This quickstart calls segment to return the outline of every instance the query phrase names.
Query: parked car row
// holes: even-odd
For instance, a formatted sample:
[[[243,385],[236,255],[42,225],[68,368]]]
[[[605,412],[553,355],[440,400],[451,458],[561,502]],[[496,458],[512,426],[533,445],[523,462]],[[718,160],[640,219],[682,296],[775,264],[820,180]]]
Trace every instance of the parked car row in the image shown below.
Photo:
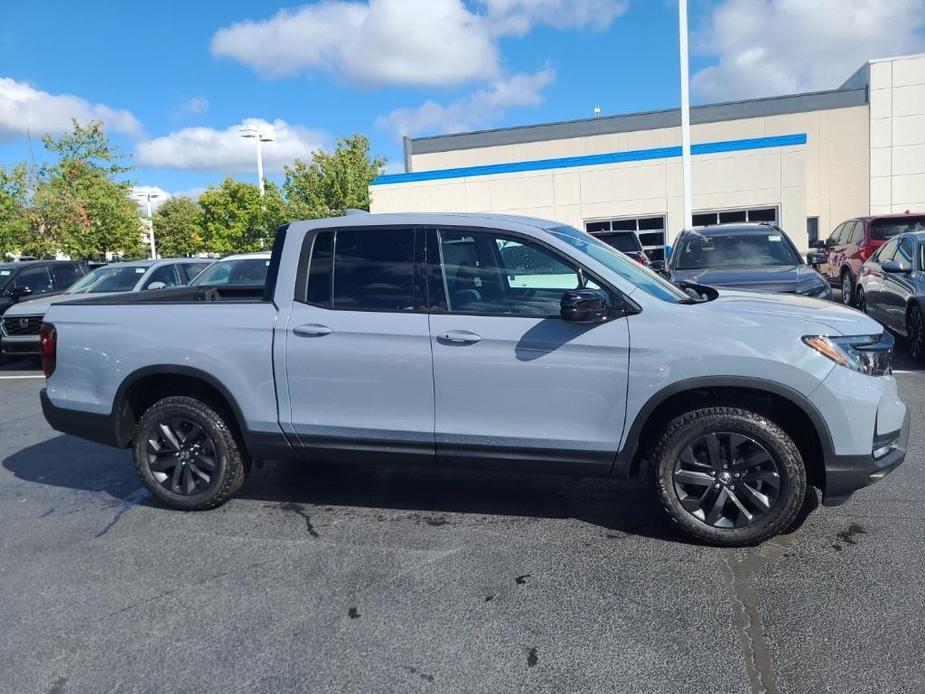
[[[2,290],[6,303],[0,321],[0,351],[3,357],[40,356],[40,327],[44,316],[51,305],[88,298],[185,286],[190,284],[204,287],[232,285],[264,286],[270,253],[229,255],[217,261],[198,258],[179,258],[111,263],[89,271],[86,263],[54,261],[37,261],[0,265],[0,281],[8,271],[10,278]]]

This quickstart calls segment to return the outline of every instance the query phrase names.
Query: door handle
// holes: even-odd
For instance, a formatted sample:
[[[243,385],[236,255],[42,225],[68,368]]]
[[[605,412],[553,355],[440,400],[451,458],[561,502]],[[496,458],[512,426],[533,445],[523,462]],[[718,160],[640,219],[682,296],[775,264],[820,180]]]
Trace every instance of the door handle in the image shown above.
[[[330,334],[334,331],[325,325],[317,324],[305,324],[295,327],[293,330],[294,334],[304,337],[322,337]]]
[[[444,342],[455,344],[473,344],[479,342],[482,338],[481,336],[473,332],[466,330],[453,330],[444,333],[438,334],[437,339]]]

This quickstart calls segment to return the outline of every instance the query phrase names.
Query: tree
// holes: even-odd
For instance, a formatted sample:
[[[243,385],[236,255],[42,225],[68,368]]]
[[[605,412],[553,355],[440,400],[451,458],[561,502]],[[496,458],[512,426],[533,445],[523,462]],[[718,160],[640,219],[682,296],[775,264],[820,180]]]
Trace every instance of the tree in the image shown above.
[[[205,250],[205,242],[200,219],[200,209],[196,202],[188,198],[178,197],[169,199],[160,205],[153,219],[156,243],[159,254],[164,257],[177,257],[190,256]]]
[[[20,251],[29,237],[30,223],[28,205],[28,195],[27,168],[25,164],[17,164],[10,169],[0,168],[0,263],[7,256]]]
[[[285,175],[284,189],[290,218],[303,219],[342,215],[347,208],[370,209],[369,185],[381,172],[386,160],[379,156],[369,158],[369,140],[364,136],[355,134],[338,140],[334,152],[329,154],[321,150],[314,152],[309,163],[298,159],[290,166],[284,167]]]
[[[269,248],[277,228],[285,219],[284,206],[279,187],[271,182],[265,183],[265,195],[261,197],[257,186],[227,178],[218,186],[212,186],[199,197],[200,223],[207,250],[214,253],[247,252]]]
[[[46,150],[57,155],[57,162],[42,167],[33,200],[34,225],[39,245],[51,245],[75,258],[103,257],[108,251],[128,256],[141,255],[141,227],[136,204],[130,199],[131,183],[115,179],[131,171],[131,167],[123,163],[125,157],[110,143],[100,122],[94,121],[85,126],[73,119],[73,130],[56,139],[47,134],[42,140]]]

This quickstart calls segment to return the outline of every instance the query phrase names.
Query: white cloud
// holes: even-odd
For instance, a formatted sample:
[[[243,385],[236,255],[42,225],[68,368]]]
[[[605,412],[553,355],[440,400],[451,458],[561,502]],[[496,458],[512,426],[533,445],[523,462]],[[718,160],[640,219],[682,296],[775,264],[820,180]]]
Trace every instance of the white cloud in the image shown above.
[[[323,145],[325,138],[321,132],[290,124],[280,119],[270,122],[261,119],[249,118],[224,130],[202,127],[189,127],[137,145],[137,162],[142,166],[204,171],[217,171],[229,173],[256,170],[255,143],[253,139],[244,139],[239,132],[241,128],[259,128],[262,132],[271,132],[275,141],[262,143],[263,160],[265,172],[277,171],[296,158],[306,158]]]
[[[177,117],[201,115],[207,111],[209,107],[209,101],[203,96],[195,96],[185,101],[174,111],[174,115]]]
[[[533,74],[518,74],[498,80],[489,86],[444,105],[430,100],[415,108],[399,108],[377,119],[377,127],[389,130],[397,136],[465,131],[491,124],[501,118],[508,109],[518,107],[534,107],[543,102],[543,90],[555,80],[555,72],[550,66]]]
[[[693,76],[692,87],[698,98],[714,101],[836,88],[868,59],[919,51],[925,44],[921,31],[925,21],[925,2],[919,0],[742,0],[724,0],[713,9],[703,39],[694,38],[694,45],[700,52],[718,56],[718,64],[701,69]]]
[[[268,78],[323,71],[349,82],[365,85],[450,86],[472,81],[495,79],[500,75],[498,40],[503,35],[522,34],[540,22],[563,30],[586,27],[604,28],[625,9],[625,0],[479,0],[471,10],[462,0],[372,0],[366,1],[326,0],[318,3],[280,12],[266,20],[246,20],[218,30],[212,38],[211,49],[215,55],[233,58]]]
[[[202,194],[209,188],[205,186],[198,186],[188,189],[174,192],[170,197],[183,198],[188,198],[196,202]]]
[[[71,119],[76,119],[84,125],[92,120],[101,120],[108,130],[134,137],[142,136],[143,128],[135,116],[127,110],[115,109],[102,104],[93,104],[78,96],[67,94],[52,94],[41,90],[27,83],[0,76],[0,140],[7,140],[29,135],[40,137],[45,134],[59,134],[71,129]]]

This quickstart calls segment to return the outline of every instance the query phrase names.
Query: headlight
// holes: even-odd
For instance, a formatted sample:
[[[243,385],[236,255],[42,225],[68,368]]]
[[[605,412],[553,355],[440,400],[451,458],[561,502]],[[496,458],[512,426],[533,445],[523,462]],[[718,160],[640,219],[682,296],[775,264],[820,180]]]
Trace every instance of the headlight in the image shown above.
[[[862,373],[874,376],[889,375],[892,371],[892,358],[894,339],[890,333],[886,332],[879,335],[837,337],[829,336],[806,336],[802,338],[805,344],[840,365]]]
[[[801,295],[814,297],[823,296],[830,292],[830,287],[827,281],[824,280],[820,279],[804,285],[798,285],[796,292]]]

